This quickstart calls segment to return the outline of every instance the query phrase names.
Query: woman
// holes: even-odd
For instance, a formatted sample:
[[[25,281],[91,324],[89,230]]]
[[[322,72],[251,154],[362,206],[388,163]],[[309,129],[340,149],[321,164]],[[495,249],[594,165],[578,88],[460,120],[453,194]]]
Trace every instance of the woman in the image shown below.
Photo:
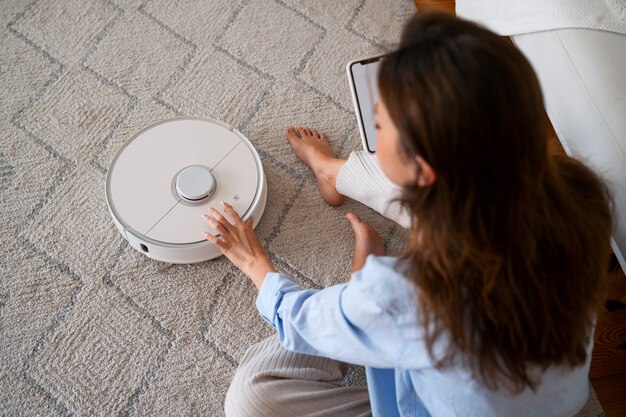
[[[248,349],[226,398],[226,415],[273,416],[317,415],[434,416],[566,416],[575,414],[586,402],[594,320],[601,301],[612,227],[609,193],[599,178],[578,161],[548,155],[541,90],[529,64],[511,44],[490,32],[465,21],[441,15],[415,16],[405,27],[400,46],[382,62],[378,80],[381,98],[377,106],[377,161],[357,152],[347,162],[335,158],[324,136],[311,129],[288,129],[287,138],[297,156],[313,168],[324,200],[336,206],[347,196],[356,196],[383,211],[378,199],[363,191],[373,188],[390,196],[398,189],[387,189],[377,173],[381,171],[400,191],[397,219],[408,218],[412,235],[407,251],[400,259],[385,257],[381,238],[354,215],[348,215],[357,239],[351,281],[319,290],[303,290],[289,277],[276,272],[248,222],[244,223],[229,206],[223,206],[230,220],[212,209],[207,221],[221,236],[206,235],[232,262],[250,277],[259,290],[257,306],[263,318],[278,330],[276,335]],[[344,362],[366,365],[368,388],[340,386]],[[372,177],[363,188],[357,178],[366,172]]]

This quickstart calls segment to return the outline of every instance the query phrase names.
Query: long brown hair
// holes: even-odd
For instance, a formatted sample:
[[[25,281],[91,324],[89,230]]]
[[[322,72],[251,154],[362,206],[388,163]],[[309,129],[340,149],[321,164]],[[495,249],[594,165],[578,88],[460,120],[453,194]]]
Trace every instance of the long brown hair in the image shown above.
[[[543,369],[553,365],[575,366],[584,363],[595,316],[603,301],[603,286],[608,264],[612,226],[611,197],[605,185],[592,171],[576,160],[551,156],[547,146],[546,123],[541,90],[530,64],[511,43],[491,32],[469,22],[446,15],[432,14],[415,17],[406,25],[399,48],[384,59],[379,72],[380,94],[400,135],[400,151],[409,161],[419,154],[436,171],[436,181],[428,187],[405,187],[400,201],[410,211],[413,223],[411,243],[402,258],[403,272],[416,284],[428,351],[441,368],[462,354],[475,376],[492,389],[507,381],[516,390],[535,388],[538,382],[529,370],[533,365]],[[444,356],[434,357],[433,345],[446,332],[448,342]]]

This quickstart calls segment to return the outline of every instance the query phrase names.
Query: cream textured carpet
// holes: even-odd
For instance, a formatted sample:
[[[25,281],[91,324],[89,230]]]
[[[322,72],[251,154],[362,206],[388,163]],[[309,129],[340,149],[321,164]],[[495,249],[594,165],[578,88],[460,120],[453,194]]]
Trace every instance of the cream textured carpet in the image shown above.
[[[155,121],[179,115],[200,115],[222,120],[241,130],[259,150],[266,170],[269,192],[267,209],[257,229],[278,268],[308,287],[321,287],[348,279],[354,240],[344,214],[351,209],[361,215],[383,234],[396,253],[404,236],[398,226],[353,201],[336,210],[324,205],[310,171],[292,155],[282,133],[287,125],[307,125],[325,131],[341,156],[361,147],[344,68],[348,60],[385,51],[396,43],[403,20],[415,10],[411,0],[218,0],[214,1],[174,0],[76,0],[2,1],[0,5],[0,135],[1,258],[0,273],[0,415],[221,415],[224,397],[235,368],[248,346],[272,333],[255,311],[255,287],[224,259],[193,265],[167,265],[149,259],[130,248],[112,224],[104,197],[105,174],[113,155],[132,134]],[[347,383],[363,383],[362,374],[355,370],[348,375]]]

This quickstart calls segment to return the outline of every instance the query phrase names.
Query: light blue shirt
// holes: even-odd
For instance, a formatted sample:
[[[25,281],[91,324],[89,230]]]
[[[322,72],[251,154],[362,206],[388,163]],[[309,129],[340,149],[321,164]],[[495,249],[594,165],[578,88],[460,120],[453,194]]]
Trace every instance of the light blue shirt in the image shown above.
[[[454,416],[571,416],[583,407],[589,395],[587,378],[592,346],[588,349],[588,359],[586,365],[576,368],[552,367],[543,373],[541,383],[536,391],[527,390],[515,395],[503,390],[489,390],[473,379],[462,366],[454,366],[439,370],[435,369],[426,349],[418,319],[416,287],[395,270],[396,258],[369,256],[363,269],[353,274],[349,282],[328,287],[322,290],[304,290],[291,278],[279,273],[268,273],[257,296],[257,307],[262,317],[276,329],[282,345],[289,350],[365,366],[373,416],[395,417]]]

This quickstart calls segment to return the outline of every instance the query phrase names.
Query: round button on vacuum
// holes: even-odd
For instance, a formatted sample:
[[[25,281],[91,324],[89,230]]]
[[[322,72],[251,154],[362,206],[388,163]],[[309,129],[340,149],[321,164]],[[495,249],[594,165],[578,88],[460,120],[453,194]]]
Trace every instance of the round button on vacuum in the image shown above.
[[[204,199],[212,194],[215,189],[215,180],[209,170],[201,166],[189,166],[181,171],[176,178],[176,191],[180,197],[187,201],[193,202],[197,202]]]

